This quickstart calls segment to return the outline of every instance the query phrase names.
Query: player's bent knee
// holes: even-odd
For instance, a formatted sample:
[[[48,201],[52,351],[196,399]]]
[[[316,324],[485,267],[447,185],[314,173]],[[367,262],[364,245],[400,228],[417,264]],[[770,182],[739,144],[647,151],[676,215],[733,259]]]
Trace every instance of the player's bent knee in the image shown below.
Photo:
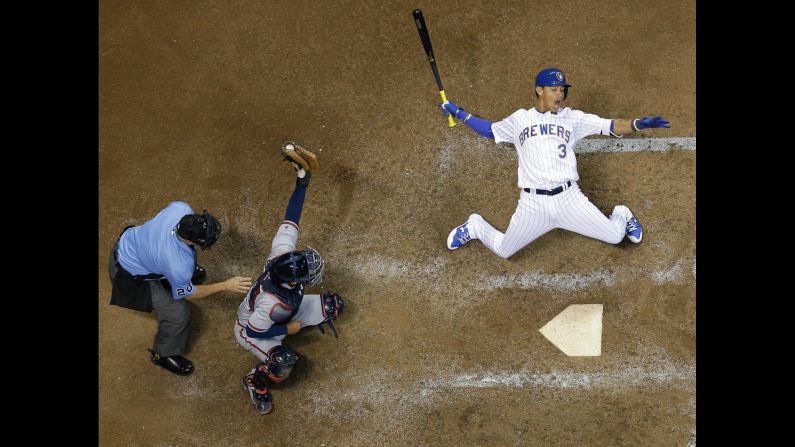
[[[511,257],[512,255],[516,253],[517,250],[513,250],[509,251],[499,250],[497,253],[498,256],[503,259],[507,259]]]
[[[624,232],[619,233],[621,234],[613,235],[607,242],[614,245],[618,244],[623,240],[625,236]]]
[[[270,349],[267,354],[268,359],[263,366],[268,378],[274,382],[280,382],[285,380],[289,375],[298,358],[297,354],[290,348],[283,345],[279,345]]]
[[[335,320],[343,313],[345,306],[345,301],[342,296],[334,292],[325,292],[320,296],[321,302],[321,309],[324,320]]]

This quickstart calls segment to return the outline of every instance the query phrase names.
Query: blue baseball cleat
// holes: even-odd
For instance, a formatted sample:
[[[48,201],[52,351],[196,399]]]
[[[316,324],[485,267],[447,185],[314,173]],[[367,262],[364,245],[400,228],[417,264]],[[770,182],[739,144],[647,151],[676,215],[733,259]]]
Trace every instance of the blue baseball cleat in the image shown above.
[[[447,246],[449,250],[454,250],[469,242],[472,238],[467,227],[468,221],[463,224],[459,226],[452,230],[448,236],[447,241]]]
[[[630,218],[627,222],[626,227],[626,234],[629,240],[634,243],[638,243],[641,242],[643,232],[642,227],[636,218],[632,214]]]

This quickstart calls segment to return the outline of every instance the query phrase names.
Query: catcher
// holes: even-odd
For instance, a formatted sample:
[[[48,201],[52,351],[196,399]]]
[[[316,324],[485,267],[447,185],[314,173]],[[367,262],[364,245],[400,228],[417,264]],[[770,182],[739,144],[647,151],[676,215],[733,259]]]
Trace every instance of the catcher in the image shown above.
[[[238,343],[261,360],[242,380],[242,387],[248,391],[252,404],[261,415],[272,412],[272,396],[268,388],[271,383],[282,382],[288,377],[298,358],[293,350],[281,343],[288,334],[295,334],[304,326],[317,326],[324,332],[322,324],[328,323],[336,338],[337,334],[333,322],[344,310],[345,300],[337,293],[304,294],[304,286],[320,284],[324,269],[324,261],[318,252],[310,247],[296,251],[300,218],[307,187],[313,170],[319,166],[315,154],[289,141],[282,145],[282,156],[295,167],[297,174],[295,189],[289,201],[285,215],[273,240],[271,250],[261,274],[238,307],[235,334]]]

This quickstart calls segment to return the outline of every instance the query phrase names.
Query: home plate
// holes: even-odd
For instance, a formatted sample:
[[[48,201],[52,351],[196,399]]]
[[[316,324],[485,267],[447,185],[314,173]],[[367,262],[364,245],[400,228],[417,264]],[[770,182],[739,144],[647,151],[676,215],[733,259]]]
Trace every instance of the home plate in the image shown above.
[[[575,304],[568,307],[547,323],[539,330],[545,337],[568,356],[601,356],[602,322],[603,304]]]

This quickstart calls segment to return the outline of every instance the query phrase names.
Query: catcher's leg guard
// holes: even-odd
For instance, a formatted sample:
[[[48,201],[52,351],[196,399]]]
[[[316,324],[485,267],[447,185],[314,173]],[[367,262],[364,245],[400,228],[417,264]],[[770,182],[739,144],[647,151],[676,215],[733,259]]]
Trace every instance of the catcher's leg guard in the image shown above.
[[[345,300],[339,294],[332,292],[326,292],[321,295],[322,312],[324,319],[318,327],[322,333],[325,333],[322,324],[327,323],[331,329],[336,339],[338,335],[336,328],[333,323],[342,313],[345,306]]]

